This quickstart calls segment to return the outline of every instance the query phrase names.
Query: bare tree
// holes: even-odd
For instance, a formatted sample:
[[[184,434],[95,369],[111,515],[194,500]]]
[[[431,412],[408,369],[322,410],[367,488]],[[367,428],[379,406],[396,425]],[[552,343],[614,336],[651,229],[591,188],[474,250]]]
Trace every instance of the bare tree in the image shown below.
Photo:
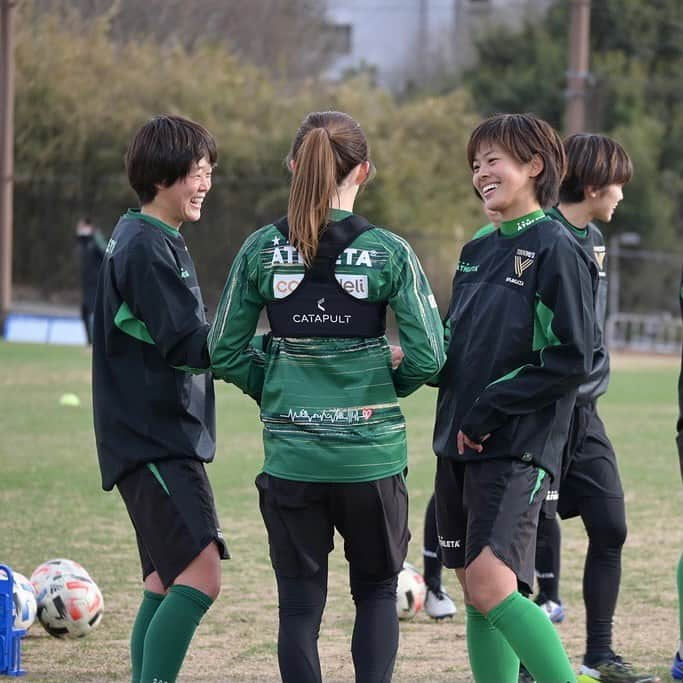
[[[162,44],[180,44],[189,49],[205,43],[227,43],[232,51],[244,61],[266,68],[276,76],[295,80],[319,75],[335,57],[339,47],[339,33],[326,17],[327,0],[195,0],[191,2],[184,0],[87,0],[33,0],[37,12],[65,13],[76,10],[86,19],[106,14],[110,16],[112,37],[120,42],[132,39],[152,39]]]

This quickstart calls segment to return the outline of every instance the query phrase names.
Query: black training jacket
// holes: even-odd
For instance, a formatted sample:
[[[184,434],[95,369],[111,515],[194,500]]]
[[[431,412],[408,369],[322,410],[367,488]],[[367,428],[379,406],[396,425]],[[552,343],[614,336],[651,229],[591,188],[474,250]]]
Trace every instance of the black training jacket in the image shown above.
[[[446,324],[448,338],[447,361],[440,375],[433,447],[437,455],[467,461],[489,458],[518,458],[536,464],[557,477],[578,386],[585,381],[592,365],[594,321],[594,299],[595,267],[565,228],[539,211],[511,222],[501,224],[501,228],[466,244],[457,267]],[[463,457],[457,453],[456,437],[459,429],[477,442],[490,433],[481,455],[467,448]]]
[[[215,405],[212,378],[206,370],[210,364],[207,346],[208,323],[192,260],[180,232],[156,219],[131,210],[120,219],[109,242],[99,276],[94,315],[93,354],[93,400],[95,433],[103,488],[108,491],[127,473],[142,464],[172,458],[192,458],[207,462],[213,459],[215,451]]]
[[[605,330],[607,307],[607,296],[608,282],[606,264],[606,248],[603,234],[595,224],[589,223],[585,229],[580,229],[572,225],[560,211],[557,206],[548,211],[548,215],[563,224],[575,238],[590,260],[594,261],[598,272],[597,291],[595,297],[595,319],[593,365],[587,380],[578,388],[576,403],[579,406],[594,402],[607,391],[610,371],[609,355],[606,347]]]

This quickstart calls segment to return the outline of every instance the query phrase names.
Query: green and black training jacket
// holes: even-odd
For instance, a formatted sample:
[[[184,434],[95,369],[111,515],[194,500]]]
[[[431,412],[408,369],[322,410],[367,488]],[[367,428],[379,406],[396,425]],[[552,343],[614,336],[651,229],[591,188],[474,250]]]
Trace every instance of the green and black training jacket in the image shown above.
[[[367,304],[386,303],[394,312],[405,357],[397,369],[392,369],[391,351],[384,333],[377,336],[284,336],[276,334],[251,342],[262,311],[295,294],[307,271],[303,258],[273,223],[258,230],[248,237],[233,263],[218,307],[209,340],[214,375],[236,385],[259,403],[265,454],[263,471],[283,479],[314,482],[355,482],[376,480],[403,472],[408,462],[405,422],[397,397],[412,393],[439,371],[444,362],[443,331],[436,302],[418,259],[407,242],[389,230],[373,227],[359,235],[338,256],[333,274],[342,290]],[[326,299],[321,297],[306,320],[324,327]],[[352,216],[347,212],[331,209],[327,231],[339,228]]]
[[[602,233],[595,224],[590,223],[583,229],[577,227],[570,223],[556,206],[547,212],[548,216],[560,222],[574,237],[586,254],[588,258],[594,262],[598,273],[597,290],[595,294],[595,319],[593,365],[590,373],[586,381],[582,383],[577,392],[576,406],[580,406],[595,402],[602,395],[607,391],[610,371],[609,355],[606,346],[605,331],[607,307],[608,285],[605,242]]]
[[[433,447],[437,456],[469,461],[491,458],[518,458],[535,464],[557,477],[578,388],[591,371],[594,342],[594,283],[597,276],[596,268],[566,229],[539,210],[517,219],[468,242],[463,248],[454,279],[452,295],[446,321],[447,361],[440,375]],[[469,449],[459,456],[456,439],[459,429],[479,443],[489,433],[481,455]]]
[[[99,276],[94,315],[92,380],[95,434],[103,488],[108,491],[126,474],[141,465],[165,459],[190,458],[210,462],[215,455],[215,402],[207,344],[209,326],[192,259],[179,231],[153,217],[131,209],[118,222],[110,239]]]

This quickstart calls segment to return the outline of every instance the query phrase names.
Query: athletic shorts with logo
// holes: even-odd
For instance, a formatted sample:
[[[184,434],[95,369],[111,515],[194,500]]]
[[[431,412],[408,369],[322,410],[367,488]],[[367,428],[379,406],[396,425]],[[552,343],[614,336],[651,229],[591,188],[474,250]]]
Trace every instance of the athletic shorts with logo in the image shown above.
[[[273,568],[278,575],[290,578],[304,578],[313,576],[322,568],[327,566],[327,557],[334,546],[334,533],[335,527],[344,540],[344,552],[350,566],[351,575],[362,580],[382,581],[400,573],[406,555],[410,536],[408,528],[408,495],[403,475],[399,474],[374,481],[339,483],[306,482],[283,479],[262,472],[256,479],[261,512],[268,534],[270,555]]]
[[[544,503],[544,515],[552,518],[556,509],[562,519],[578,516],[580,499],[597,497],[612,498],[623,498],[624,494],[615,452],[607,435],[602,421],[597,412],[595,402],[575,407],[573,412],[568,438],[563,457],[563,472],[559,487],[559,500],[549,500]]]
[[[548,490],[550,477],[542,469],[518,459],[509,458],[462,462],[438,456],[435,483],[436,514],[440,548],[444,565],[449,568],[466,568],[486,546],[516,574],[521,592],[530,593],[533,587],[536,538],[540,508]]]
[[[139,467],[120,480],[117,485],[123,499],[136,532],[143,579],[155,571],[159,574],[164,587],[168,588],[182,571],[213,541],[217,544],[221,559],[229,559],[229,553],[218,520],[212,490],[203,463],[193,459],[184,458],[160,461]]]

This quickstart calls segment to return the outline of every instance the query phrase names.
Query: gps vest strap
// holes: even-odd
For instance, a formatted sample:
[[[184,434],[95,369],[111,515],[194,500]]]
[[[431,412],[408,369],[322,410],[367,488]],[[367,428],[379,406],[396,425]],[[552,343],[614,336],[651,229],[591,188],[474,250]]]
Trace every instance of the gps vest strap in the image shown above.
[[[352,214],[344,220],[328,224],[321,235],[315,260],[294,291],[287,297],[270,302],[266,308],[273,335],[284,337],[359,337],[366,338],[382,336],[385,332],[386,302],[370,302],[357,299],[344,290],[335,277],[335,269],[337,258],[358,236],[373,228],[366,219]],[[285,238],[289,240],[289,228],[286,216],[274,224]]]

